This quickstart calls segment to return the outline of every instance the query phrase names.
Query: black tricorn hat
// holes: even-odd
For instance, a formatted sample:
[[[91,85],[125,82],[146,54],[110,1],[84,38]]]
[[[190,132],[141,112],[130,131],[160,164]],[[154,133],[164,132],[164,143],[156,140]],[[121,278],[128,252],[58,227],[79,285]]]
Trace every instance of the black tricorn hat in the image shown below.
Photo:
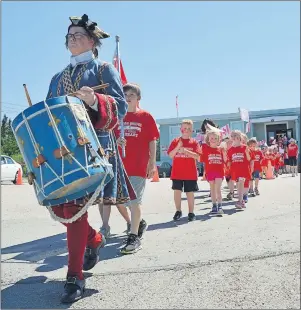
[[[110,38],[109,37],[111,36],[109,34],[105,32],[97,26],[97,23],[90,20],[89,21],[88,15],[85,14],[81,17],[73,16],[69,18],[72,24],[68,27],[70,28],[72,26],[79,26],[85,28],[89,33],[93,33],[94,35],[100,39]]]

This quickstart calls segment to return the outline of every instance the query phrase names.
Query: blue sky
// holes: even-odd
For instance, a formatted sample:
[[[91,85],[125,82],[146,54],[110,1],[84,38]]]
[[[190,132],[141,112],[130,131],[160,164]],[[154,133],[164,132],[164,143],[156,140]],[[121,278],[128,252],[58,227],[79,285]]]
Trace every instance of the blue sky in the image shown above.
[[[175,98],[179,94],[179,116],[185,116],[237,112],[238,106],[251,110],[260,110],[277,108],[296,107],[300,105],[300,2],[294,2],[172,2],[74,2],[2,2],[2,49],[1,58],[2,64],[1,80],[2,84],[1,111],[13,117],[27,107],[27,103],[22,84],[27,83],[33,104],[45,99],[51,77],[69,63],[69,54],[64,45],[64,39],[69,23],[69,16],[86,14],[102,28],[111,34],[111,38],[104,40],[100,53],[100,58],[111,62],[115,48],[115,35],[119,35],[121,39],[120,47],[123,64],[128,80],[139,84],[142,89],[142,107],[151,112],[155,118],[176,117]]]

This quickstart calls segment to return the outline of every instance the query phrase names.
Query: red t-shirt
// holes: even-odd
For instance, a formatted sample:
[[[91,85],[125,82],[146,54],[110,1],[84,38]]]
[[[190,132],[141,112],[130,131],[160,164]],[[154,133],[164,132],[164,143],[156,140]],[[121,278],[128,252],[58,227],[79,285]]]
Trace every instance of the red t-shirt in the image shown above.
[[[159,139],[159,132],[155,120],[149,112],[142,110],[135,112],[127,112],[127,113],[124,119],[124,133],[126,141],[126,145],[125,149],[126,157],[122,159],[124,166],[126,171],[129,176],[138,176],[146,178],[147,174],[147,167],[150,155],[149,142]],[[120,125],[117,125],[114,130],[117,138],[120,136]],[[121,148],[119,148],[120,155],[122,153]]]
[[[222,178],[224,175],[224,162],[223,157],[222,148],[218,147],[217,148],[213,148],[206,144],[203,144],[201,148],[202,153],[201,157],[201,161],[205,163],[206,170],[206,174],[211,173],[213,172],[219,174]]]
[[[297,157],[298,152],[298,148],[297,144],[289,144],[288,147],[288,157]]]
[[[245,178],[249,180],[251,179],[251,176],[250,161],[247,160],[246,155],[246,151],[247,147],[244,145],[240,145],[242,146],[232,146],[228,151],[228,157],[231,164],[231,176],[232,180],[236,180],[240,177]]]
[[[274,163],[277,168],[280,164],[281,154],[277,152],[276,154],[275,152],[275,158]]]
[[[261,150],[257,149],[258,150],[254,149],[256,150],[252,151],[252,159],[254,162],[254,171],[261,171],[261,162],[263,158],[263,155]]]
[[[173,180],[197,180],[198,178],[196,160],[186,155],[181,153],[177,153],[173,159],[171,178]],[[177,145],[181,139],[183,144],[183,147],[197,154],[201,154],[201,149],[199,144],[194,138],[187,139],[179,138],[175,138],[171,143],[167,151],[168,155],[172,150],[174,150]]]

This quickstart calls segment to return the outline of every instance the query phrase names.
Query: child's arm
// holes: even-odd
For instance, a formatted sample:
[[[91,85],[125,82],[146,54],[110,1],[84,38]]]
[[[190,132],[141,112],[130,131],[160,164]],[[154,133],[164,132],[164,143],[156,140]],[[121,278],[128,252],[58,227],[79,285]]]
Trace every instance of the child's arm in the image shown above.
[[[224,163],[226,163],[228,159],[227,155],[227,151],[224,149],[222,151],[222,155]]]
[[[227,166],[229,170],[231,167],[232,158],[230,153],[228,149],[226,152],[227,158]]]
[[[254,160],[251,160],[250,164],[251,172],[252,174],[254,171]]]
[[[251,161],[251,157],[250,152],[248,148],[247,146],[245,152],[247,161]]]
[[[170,147],[168,154],[172,159],[173,159],[178,152],[180,152],[180,151],[183,147],[183,145],[181,139],[180,139],[177,145],[173,148],[173,145],[172,144],[176,144],[173,142],[172,143]]]
[[[147,177],[152,179],[156,171],[156,140],[153,140],[149,142],[149,144],[150,156],[147,168]]]
[[[186,149],[187,148],[182,149],[184,150],[184,154],[188,156],[189,157],[194,158],[194,159],[199,161],[200,157],[200,154],[196,153]]]

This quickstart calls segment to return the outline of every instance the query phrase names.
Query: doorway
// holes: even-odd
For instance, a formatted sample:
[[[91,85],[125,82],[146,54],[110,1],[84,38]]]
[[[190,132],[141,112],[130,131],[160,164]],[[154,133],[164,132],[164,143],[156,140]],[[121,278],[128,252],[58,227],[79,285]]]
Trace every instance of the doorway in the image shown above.
[[[273,138],[277,141],[285,136],[289,139],[292,138],[293,138],[293,129],[291,128],[287,128],[287,124],[285,123],[281,123],[283,124],[276,124],[266,125],[266,131],[267,143],[269,144],[270,139]]]

